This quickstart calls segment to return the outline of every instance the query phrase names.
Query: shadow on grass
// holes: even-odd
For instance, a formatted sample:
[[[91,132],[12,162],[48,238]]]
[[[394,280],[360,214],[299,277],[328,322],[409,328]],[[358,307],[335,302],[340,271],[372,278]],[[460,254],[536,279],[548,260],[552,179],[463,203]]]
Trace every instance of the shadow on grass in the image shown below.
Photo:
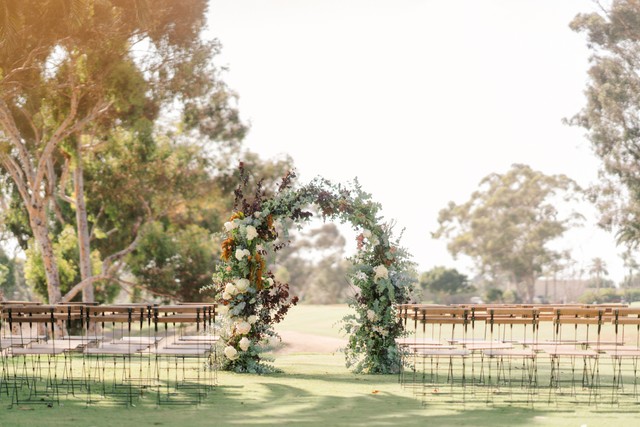
[[[329,359],[306,357],[291,359],[287,373],[267,375],[220,373],[219,385],[212,388],[206,396],[199,394],[196,382],[184,382],[177,388],[165,383],[163,388],[143,388],[133,385],[130,390],[134,407],[128,405],[128,387],[117,387],[109,381],[92,390],[91,403],[87,405],[87,397],[80,387],[74,397],[65,386],[59,389],[61,403],[50,408],[37,402],[23,401],[9,410],[5,409],[8,396],[0,394],[0,423],[2,427],[28,425],[66,426],[83,425],[119,427],[128,425],[199,426],[291,425],[298,426],[363,426],[479,426],[582,425],[578,417],[596,417],[589,420],[589,427],[614,415],[626,417],[617,425],[624,425],[638,414],[638,407],[624,408],[583,408],[573,406],[536,403],[534,409],[525,405],[509,406],[496,396],[495,405],[489,406],[481,396],[466,396],[464,403],[461,396],[428,395],[423,406],[422,397],[399,385],[397,375],[357,375],[349,373]],[[125,391],[116,397],[111,394],[112,390]],[[305,371],[310,365],[311,373]],[[158,392],[162,400],[159,405]]]
[[[463,425],[486,426],[507,426],[530,425],[535,417],[545,415],[544,411],[521,408],[490,408],[483,404],[466,407],[461,402],[453,407],[437,405],[434,412],[429,405],[423,406],[417,398],[385,392],[352,396],[319,395],[299,387],[270,383],[260,383],[263,390],[259,398],[253,398],[241,389],[222,386],[216,389],[212,398],[213,404],[222,416],[222,424],[237,425],[284,424],[302,426],[346,425],[353,426],[406,426],[419,425],[456,426]]]

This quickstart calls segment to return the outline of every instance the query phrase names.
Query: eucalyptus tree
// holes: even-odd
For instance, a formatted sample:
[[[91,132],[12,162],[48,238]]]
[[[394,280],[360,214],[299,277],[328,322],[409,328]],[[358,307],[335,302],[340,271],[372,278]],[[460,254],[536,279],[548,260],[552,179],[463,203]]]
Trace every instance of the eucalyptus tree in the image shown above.
[[[571,28],[575,31],[585,33],[587,37],[587,45],[591,52],[589,78],[585,92],[586,98],[585,107],[568,122],[585,128],[595,154],[602,160],[600,184],[593,188],[592,195],[601,211],[601,225],[608,230],[616,230],[619,242],[636,247],[640,242],[640,2],[633,0],[614,0],[601,5],[599,12],[577,15],[571,23]]]
[[[137,198],[138,209],[123,227],[128,236],[114,252],[101,254],[102,273],[92,277],[90,242],[92,231],[99,232],[96,217],[119,214],[116,196],[106,205],[96,207],[95,202],[103,193],[93,193],[87,198],[86,178],[87,158],[111,150],[115,134],[129,140],[128,150],[139,158],[159,160],[155,152],[156,119],[167,110],[182,111],[183,132],[197,132],[212,140],[239,141],[246,130],[233,106],[233,95],[225,86],[211,61],[220,48],[216,41],[204,41],[200,36],[205,20],[206,0],[156,0],[106,0],[98,2],[87,0],[8,0],[0,11],[0,168],[11,179],[43,263],[49,303],[68,300],[98,280],[113,277],[115,266],[138,246],[140,226],[160,215],[152,207],[164,205],[145,196],[145,189],[151,188],[171,194],[173,188],[161,188],[162,179],[153,186],[146,186],[151,180],[135,179],[140,185],[131,185],[132,174],[123,173],[120,181],[104,182],[102,191],[111,184],[110,195],[119,191],[122,198]],[[58,262],[51,236],[52,227],[63,228],[61,224],[69,221],[69,208],[74,213],[79,247],[81,281],[62,297]],[[102,230],[108,233],[118,227]],[[92,189],[101,187],[94,182]]]
[[[581,223],[582,216],[567,206],[569,212],[562,212],[558,208],[561,204],[575,201],[580,193],[580,188],[574,181],[563,175],[546,175],[525,165],[516,164],[505,174],[492,173],[480,181],[479,187],[467,202],[460,204],[452,202],[438,213],[439,228],[432,237],[448,239],[448,250],[455,256],[462,254],[471,257],[481,271],[497,277],[506,275],[528,301],[533,301],[535,280],[542,275],[543,269],[560,257],[560,253],[549,247],[549,243],[561,237],[570,228]]]

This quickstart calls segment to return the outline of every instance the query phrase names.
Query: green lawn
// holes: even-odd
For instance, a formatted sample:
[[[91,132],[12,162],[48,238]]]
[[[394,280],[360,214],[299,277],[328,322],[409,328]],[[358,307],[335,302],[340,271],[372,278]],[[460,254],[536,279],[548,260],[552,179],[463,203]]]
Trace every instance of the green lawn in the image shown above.
[[[334,305],[300,305],[292,307],[284,320],[277,326],[277,330],[283,330],[308,333],[316,335],[338,338],[343,338],[344,336],[340,329],[340,322],[343,317],[351,313],[351,309],[347,306],[343,304],[336,304]]]
[[[61,405],[20,404],[8,410],[6,396],[0,393],[0,426],[153,426],[225,426],[261,425],[328,426],[338,425],[361,426],[529,426],[636,426],[640,406],[625,405],[620,407],[603,404],[597,406],[575,405],[562,399],[551,404],[536,403],[534,407],[511,407],[501,402],[502,396],[494,396],[494,405],[489,405],[481,398],[451,404],[438,396],[429,396],[424,406],[421,398],[410,389],[401,387],[396,376],[372,376],[351,374],[344,366],[342,354],[293,354],[279,356],[274,364],[284,373],[271,375],[251,375],[222,372],[218,374],[218,384],[201,405],[157,406],[152,393],[132,407],[105,401],[88,405],[81,399],[63,399]],[[298,306],[281,326],[282,330],[293,330],[328,336],[339,336],[336,330],[331,330],[332,325],[349,310],[343,306]]]

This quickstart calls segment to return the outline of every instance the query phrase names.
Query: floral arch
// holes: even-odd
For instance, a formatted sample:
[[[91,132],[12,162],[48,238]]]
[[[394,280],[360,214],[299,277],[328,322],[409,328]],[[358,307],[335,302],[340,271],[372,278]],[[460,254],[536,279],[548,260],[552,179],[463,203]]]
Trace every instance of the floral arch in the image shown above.
[[[402,325],[398,318],[395,304],[408,302],[414,281],[410,272],[413,265],[408,259],[408,254],[392,238],[391,225],[379,223],[380,205],[372,201],[370,195],[362,191],[357,181],[349,188],[319,178],[300,188],[293,188],[294,173],[290,172],[284,177],[275,195],[267,198],[260,182],[251,201],[245,197],[248,177],[241,163],[240,170],[242,183],[235,192],[236,198],[233,214],[225,224],[226,238],[222,244],[222,262],[210,288],[215,291],[220,314],[226,315],[226,324],[221,335],[222,368],[239,372],[266,372],[274,369],[265,363],[261,356],[270,337],[277,336],[272,326],[282,320],[291,306],[297,304],[297,297],[290,295],[288,284],[278,282],[270,271],[266,271],[267,259],[288,243],[278,240],[277,223],[282,226],[286,237],[286,226],[293,224],[300,226],[309,220],[312,214],[304,209],[315,205],[323,218],[349,222],[357,232],[358,253],[351,258],[353,266],[349,281],[358,289],[349,304],[356,311],[343,319],[343,328],[348,335],[348,344],[345,350],[347,366],[361,373],[394,373],[400,369],[400,358],[395,339],[403,334]]]

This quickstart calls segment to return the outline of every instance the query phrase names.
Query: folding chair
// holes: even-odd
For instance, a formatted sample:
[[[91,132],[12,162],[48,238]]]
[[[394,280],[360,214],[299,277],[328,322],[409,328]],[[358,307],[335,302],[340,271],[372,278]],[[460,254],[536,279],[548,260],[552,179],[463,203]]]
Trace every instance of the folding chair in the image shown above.
[[[605,353],[611,358],[614,371],[612,385],[612,404],[620,403],[620,396],[631,396],[631,403],[638,403],[638,362],[640,359],[640,307],[632,308],[614,308],[615,345],[603,349]],[[632,333],[627,333],[627,326],[635,326],[635,340]],[[625,382],[630,382],[632,386],[630,390],[625,390]]]
[[[514,401],[514,382],[519,382],[519,389],[524,391],[527,403],[532,403],[537,389],[537,372],[536,353],[531,344],[537,343],[539,326],[537,309],[513,307],[489,309],[490,338],[488,348],[482,348],[483,357],[488,360],[487,401],[493,401],[493,396],[501,391],[501,387],[506,387],[511,400]],[[495,384],[492,379],[492,361],[495,361],[496,369]],[[520,373],[519,381],[514,376],[514,371]],[[517,348],[512,347],[515,343]]]
[[[96,383],[101,386],[102,396],[125,397],[124,402],[128,405],[133,405],[135,397],[140,397],[141,387],[134,389],[134,380],[141,381],[141,378],[132,378],[132,365],[135,355],[147,349],[151,345],[151,341],[143,340],[132,335],[132,327],[137,321],[144,325],[145,307],[113,305],[109,306],[89,306],[86,310],[87,314],[85,332],[91,339],[97,343],[95,347],[85,347],[83,354],[89,361],[87,369],[87,403],[93,403],[93,387]],[[107,361],[111,361],[109,371],[107,367]],[[108,378],[111,382],[111,387],[107,386]],[[110,325],[110,329],[105,331],[106,325]]]
[[[64,351],[64,348],[57,347],[55,338],[56,331],[55,307],[42,305],[30,306],[21,306],[13,305],[6,307],[6,319],[11,331],[18,334],[13,336],[13,344],[10,348],[10,355],[11,361],[9,369],[12,373],[8,374],[13,385],[12,404],[18,404],[24,402],[52,405],[59,402],[57,362],[56,356]],[[42,340],[49,341],[46,345],[36,345],[35,343]]]
[[[424,345],[416,348],[415,353],[421,359],[422,367],[422,377],[421,375],[423,403],[425,403],[427,396],[431,396],[433,401],[438,395],[443,397],[448,394],[455,402],[456,383],[459,383],[463,403],[466,396],[466,359],[472,353],[468,350],[457,346],[454,344],[466,341],[469,323],[469,310],[461,307],[428,307],[419,309],[418,320],[422,326],[423,336],[439,342],[448,342],[450,347]],[[446,369],[446,376],[441,372]],[[448,392],[444,387],[448,384]],[[442,377],[446,378],[443,383]]]
[[[161,344],[151,351],[155,359],[155,372],[157,387],[157,404],[195,404],[200,403],[214,385],[215,377],[215,369],[210,360],[213,344],[218,339],[213,332],[215,312],[215,305],[203,303],[201,304],[189,304],[158,306],[153,308],[152,322],[156,336],[162,337]]]
[[[550,358],[551,366],[549,388],[549,403],[552,399],[552,393],[556,396],[565,393],[564,382],[569,382],[569,394],[577,400],[581,397],[577,390],[586,390],[588,394],[588,403],[598,403],[599,381],[599,353],[591,348],[586,348],[590,343],[599,346],[603,322],[604,310],[595,308],[562,307],[554,309],[554,341],[538,347]],[[568,380],[562,379],[561,363],[567,363],[572,377]],[[573,326],[573,337],[567,340],[563,332],[565,325]],[[578,372],[582,373],[579,381],[576,376]],[[594,341],[592,336],[594,327],[596,336]],[[584,332],[584,339],[579,338]],[[582,360],[582,367],[577,365]],[[576,387],[579,382],[580,387]]]
[[[401,368],[399,374],[399,383],[404,386],[407,385],[406,381],[410,379],[412,385],[416,385],[416,367],[419,350],[431,347],[444,348],[441,340],[425,336],[426,326],[423,322],[421,330],[418,326],[420,317],[420,310],[430,307],[444,307],[440,305],[410,304],[403,304],[398,306],[398,315],[402,323],[406,336],[396,339],[396,344],[399,350],[401,361]],[[406,371],[407,367],[411,369],[412,375],[407,377]]]

